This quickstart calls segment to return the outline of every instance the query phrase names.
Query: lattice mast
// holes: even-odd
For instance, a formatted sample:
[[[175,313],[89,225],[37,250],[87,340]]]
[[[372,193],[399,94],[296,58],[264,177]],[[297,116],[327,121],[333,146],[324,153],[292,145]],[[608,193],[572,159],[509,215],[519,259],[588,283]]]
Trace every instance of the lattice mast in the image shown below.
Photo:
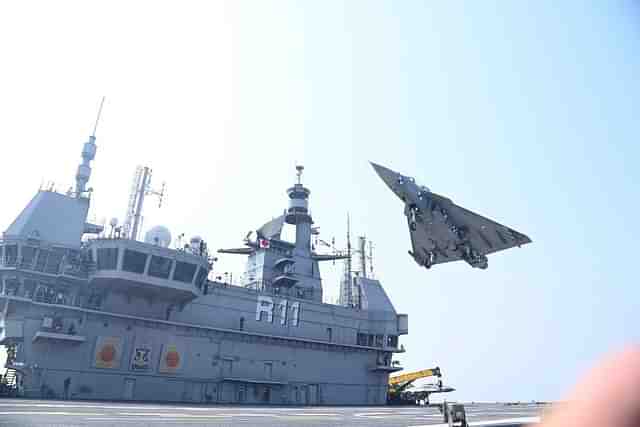
[[[135,171],[131,186],[127,210],[123,226],[124,236],[133,240],[137,240],[142,227],[143,219],[142,213],[145,196],[150,195],[155,195],[159,197],[159,206],[160,208],[165,194],[166,186],[163,182],[160,190],[153,190],[151,186],[152,170],[148,167],[138,166]]]

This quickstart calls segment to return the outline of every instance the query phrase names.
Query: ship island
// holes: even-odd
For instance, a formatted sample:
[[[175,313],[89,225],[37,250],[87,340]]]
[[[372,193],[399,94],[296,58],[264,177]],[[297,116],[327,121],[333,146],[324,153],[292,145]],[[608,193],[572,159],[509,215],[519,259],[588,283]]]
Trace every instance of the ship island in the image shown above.
[[[167,227],[153,226],[142,236],[142,212],[145,196],[152,194],[150,167],[138,167],[130,193],[127,214],[121,225],[115,218],[108,224],[87,220],[94,189],[88,186],[97,149],[95,131],[84,144],[74,186],[64,193],[50,187],[40,188],[0,238],[0,345],[7,351],[6,372],[1,382],[17,396],[32,398],[289,405],[386,405],[389,375],[402,369],[393,355],[405,351],[398,338],[408,333],[408,315],[397,313],[382,284],[363,268],[356,272],[351,266],[352,250],[320,251],[309,207],[310,190],[302,184],[303,166],[297,167],[297,179],[288,190],[285,211],[248,234],[239,248],[222,249],[217,252],[246,257],[246,268],[238,284],[212,273],[218,259],[203,238],[196,236],[174,245]],[[346,265],[338,303],[324,303],[320,264],[338,260]],[[283,226],[295,229],[295,238],[284,239]]]

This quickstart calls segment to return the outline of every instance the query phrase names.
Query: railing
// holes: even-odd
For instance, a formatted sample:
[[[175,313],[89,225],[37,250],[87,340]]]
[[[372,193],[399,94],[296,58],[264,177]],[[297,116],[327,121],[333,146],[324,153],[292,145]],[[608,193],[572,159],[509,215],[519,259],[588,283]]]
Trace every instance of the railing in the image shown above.
[[[192,248],[188,245],[185,246],[176,246],[173,248],[166,248],[174,251],[191,255],[202,258],[212,263],[214,259],[214,254],[210,252],[206,247],[202,249],[198,248]],[[144,243],[127,237],[113,235],[115,236],[106,236],[95,238],[88,240],[88,242],[113,241],[130,241],[140,243]],[[149,243],[145,243],[143,244],[149,245]]]
[[[296,288],[299,292],[294,292],[290,287],[280,286],[274,286],[272,281],[268,280],[255,280],[246,283],[240,286],[246,289],[251,290],[257,293],[263,293],[278,296],[287,296],[304,299],[313,299],[313,289],[305,288],[307,289]],[[210,285],[222,287],[235,286],[239,286],[230,283],[215,281],[217,282],[209,282]]]
[[[50,325],[42,325],[39,329],[40,332],[44,332],[62,334],[73,336],[78,334],[78,319],[74,318],[66,318],[59,316],[55,316],[53,317],[49,317]]]
[[[0,257],[0,266],[9,267],[16,267],[18,264],[18,257],[16,256],[4,256]]]

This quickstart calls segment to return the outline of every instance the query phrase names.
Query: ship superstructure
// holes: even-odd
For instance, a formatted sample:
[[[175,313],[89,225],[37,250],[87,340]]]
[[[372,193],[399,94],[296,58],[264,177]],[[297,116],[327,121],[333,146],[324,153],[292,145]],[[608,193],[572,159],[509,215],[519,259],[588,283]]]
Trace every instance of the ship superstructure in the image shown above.
[[[239,286],[209,277],[215,261],[205,241],[197,236],[189,244],[170,247],[171,236],[164,227],[149,229],[143,242],[138,240],[142,199],[150,190],[145,167],[132,195],[130,214],[121,228],[112,220],[110,229],[86,221],[93,190],[87,187],[97,149],[95,132],[84,146],[75,188],[64,194],[41,188],[0,239],[0,344],[8,348],[7,368],[19,395],[33,397],[221,403],[310,404],[385,404],[389,374],[400,369],[392,354],[403,351],[397,339],[408,332],[406,315],[397,313],[379,281],[362,275],[348,277],[358,296],[341,305],[322,303],[321,262],[348,258],[346,253],[318,254],[311,243],[314,230],[309,208],[309,190],[302,183],[303,167],[298,167],[297,182],[287,190],[288,206],[285,212],[246,237],[243,247],[219,252],[247,255],[247,267]],[[281,233],[285,223],[295,227],[295,242],[283,241]]]

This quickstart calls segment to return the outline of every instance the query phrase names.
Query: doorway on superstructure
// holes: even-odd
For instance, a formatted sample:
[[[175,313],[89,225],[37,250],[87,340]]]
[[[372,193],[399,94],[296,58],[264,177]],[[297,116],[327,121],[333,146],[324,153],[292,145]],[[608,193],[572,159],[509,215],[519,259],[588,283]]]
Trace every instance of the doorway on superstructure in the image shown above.
[[[124,380],[123,395],[123,400],[134,400],[134,395],[135,389],[136,379],[132,378],[125,378]]]
[[[307,401],[307,405],[317,405],[318,403],[318,386],[317,384],[307,385],[307,392],[308,396]]]
[[[271,401],[271,387],[267,385],[268,386],[263,386],[262,390],[260,394],[260,399],[262,403],[270,403]]]
[[[217,403],[219,400],[219,395],[220,383],[207,383],[203,390],[204,403]]]

